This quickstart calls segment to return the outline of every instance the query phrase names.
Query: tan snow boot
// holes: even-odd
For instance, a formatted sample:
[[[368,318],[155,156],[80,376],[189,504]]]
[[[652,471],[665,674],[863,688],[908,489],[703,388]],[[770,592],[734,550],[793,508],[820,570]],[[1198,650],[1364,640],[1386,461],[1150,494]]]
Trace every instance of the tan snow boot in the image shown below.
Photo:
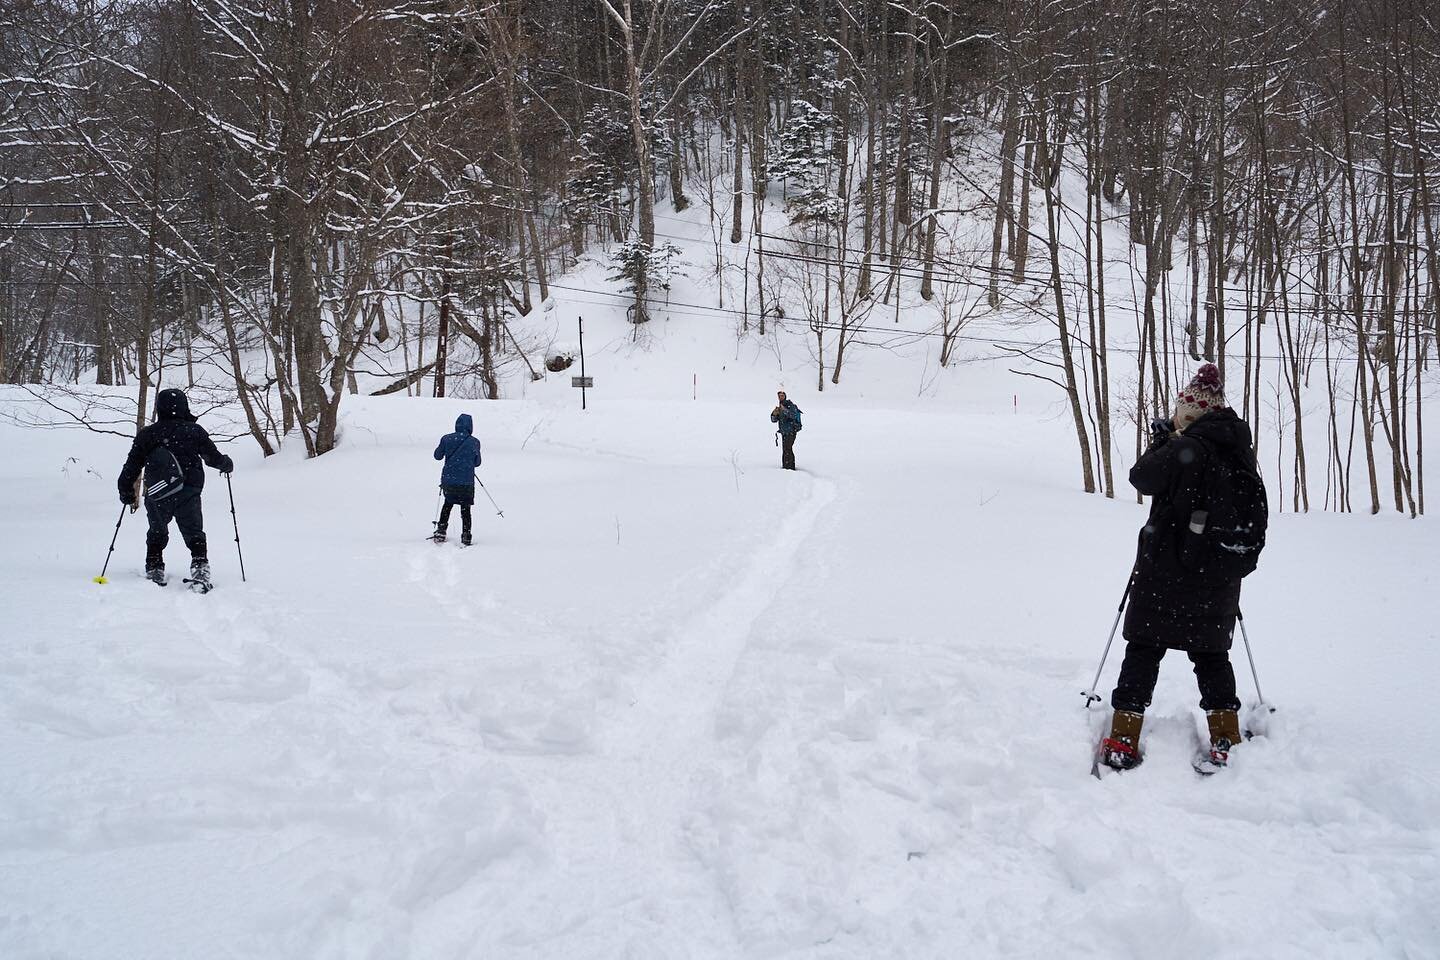
[[[1218,767],[1226,766],[1228,762],[1228,752],[1242,741],[1238,710],[1221,710],[1207,711],[1206,715],[1211,741],[1210,757],[1211,763]]]
[[[1129,770],[1139,765],[1142,757],[1138,749],[1139,739],[1144,719],[1143,714],[1128,711],[1116,710],[1113,715],[1110,735],[1102,741],[1102,761],[1105,765],[1117,770]]]

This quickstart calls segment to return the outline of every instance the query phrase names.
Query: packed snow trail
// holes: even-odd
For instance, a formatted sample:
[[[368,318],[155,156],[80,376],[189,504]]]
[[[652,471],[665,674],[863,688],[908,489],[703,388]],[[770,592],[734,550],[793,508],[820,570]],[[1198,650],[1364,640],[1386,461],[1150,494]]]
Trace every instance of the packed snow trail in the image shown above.
[[[506,518],[477,515],[475,548],[417,542],[434,514],[433,438],[448,430],[462,402],[355,401],[346,446],[317,461],[243,459],[234,478],[251,582],[244,584],[218,530],[227,518],[209,491],[216,591],[203,598],[139,579],[141,524],[124,528],[108,586],[90,584],[110,531],[114,448],[77,456],[73,435],[1,427],[0,496],[7,508],[0,586],[6,625],[0,672],[7,733],[0,743],[0,956],[332,958],[1138,957],[1426,958],[1440,945],[1440,776],[1428,691],[1440,669],[1433,617],[1406,599],[1433,595],[1434,537],[1424,525],[1360,517],[1276,517],[1264,567],[1246,586],[1245,606],[1267,694],[1280,705],[1266,736],[1235,750],[1232,770],[1203,781],[1189,769],[1196,692],[1184,657],[1167,657],[1147,725],[1145,766],[1099,783],[1088,776],[1089,747],[1103,711],[1082,706],[1143,514],[1133,505],[1077,496],[1003,418],[854,409],[807,417],[798,473],[781,473],[750,408],[720,402],[668,410],[658,427],[645,406],[577,416],[512,408],[486,408],[486,480],[505,504]],[[1342,551],[1365,558],[1365,602],[1356,602],[1353,568],[1306,561]]]

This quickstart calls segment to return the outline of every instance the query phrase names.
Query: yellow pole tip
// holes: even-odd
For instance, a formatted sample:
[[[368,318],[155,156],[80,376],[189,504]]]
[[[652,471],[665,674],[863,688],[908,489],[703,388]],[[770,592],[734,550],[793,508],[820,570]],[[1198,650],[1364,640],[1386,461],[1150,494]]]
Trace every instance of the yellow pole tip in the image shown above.
[[[106,584],[109,582],[107,577],[102,576],[98,576],[92,579],[94,583],[101,584]]]

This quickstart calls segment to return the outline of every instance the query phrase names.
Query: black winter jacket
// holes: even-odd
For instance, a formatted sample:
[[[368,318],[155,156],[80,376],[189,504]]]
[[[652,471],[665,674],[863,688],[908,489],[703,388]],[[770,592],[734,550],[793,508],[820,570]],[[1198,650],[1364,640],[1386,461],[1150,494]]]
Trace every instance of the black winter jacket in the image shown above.
[[[232,459],[220,452],[206,430],[198,424],[190,413],[185,395],[180,389],[171,388],[160,392],[156,400],[156,421],[141,429],[135,438],[118,480],[118,488],[122,501],[130,502],[135,484],[151,452],[158,446],[165,446],[175,455],[183,471],[185,486],[197,492],[204,487],[204,473],[202,462],[222,472],[232,472]]]
[[[1142,494],[1152,496],[1149,518],[1141,531],[1123,634],[1127,641],[1184,650],[1213,651],[1230,649],[1242,582],[1204,570],[1203,539],[1189,530],[1192,511],[1208,509],[1212,485],[1208,481],[1206,465],[1221,449],[1255,464],[1250,427],[1229,409],[1208,412],[1179,435],[1169,436],[1152,445],[1130,470],[1129,481]]]

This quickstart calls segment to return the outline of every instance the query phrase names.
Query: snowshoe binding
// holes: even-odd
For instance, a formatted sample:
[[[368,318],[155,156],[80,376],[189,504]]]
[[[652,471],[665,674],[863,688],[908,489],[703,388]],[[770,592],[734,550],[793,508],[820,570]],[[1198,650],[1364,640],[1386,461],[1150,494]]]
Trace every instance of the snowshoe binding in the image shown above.
[[[1210,735],[1210,742],[1207,749],[1203,747],[1197,751],[1196,757],[1192,764],[1196,772],[1204,776],[1209,776],[1224,770],[1228,765],[1230,750],[1242,741],[1238,712],[1234,710],[1207,711],[1207,723]]]
[[[1110,768],[1117,771],[1127,771],[1139,766],[1143,761],[1143,757],[1134,746],[1122,739],[1112,738],[1106,737],[1101,743],[1101,763]]]
[[[145,579],[162,587],[166,586],[168,582],[164,567],[148,567],[145,571]]]
[[[432,534],[429,539],[436,544],[442,544],[446,542],[447,538],[447,530],[445,526],[437,524]]]
[[[183,581],[192,592],[203,594],[209,592],[213,587],[208,561],[199,560],[192,562],[190,576]]]
[[[468,532],[463,532],[461,538],[461,546],[468,547],[473,543],[471,534]]]
[[[1105,766],[1118,771],[1127,771],[1139,766],[1144,759],[1138,748],[1139,738],[1144,718],[1143,714],[1117,710],[1113,717],[1110,735],[1101,741],[1099,761]]]
[[[1203,752],[1197,755],[1192,764],[1195,771],[1202,776],[1209,776],[1222,771],[1228,766],[1228,754],[1232,745],[1227,741],[1222,740],[1211,744],[1208,752]]]

